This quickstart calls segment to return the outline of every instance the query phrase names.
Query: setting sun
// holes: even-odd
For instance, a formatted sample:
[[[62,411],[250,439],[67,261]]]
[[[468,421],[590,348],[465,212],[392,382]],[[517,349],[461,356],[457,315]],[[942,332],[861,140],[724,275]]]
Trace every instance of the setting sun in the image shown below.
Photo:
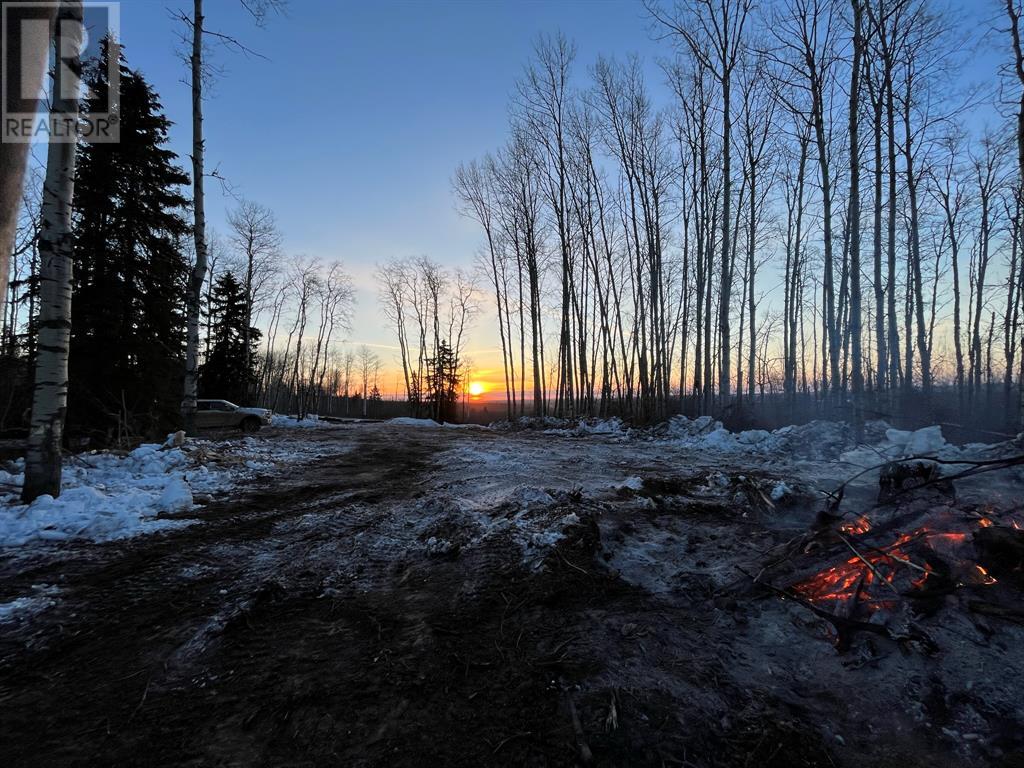
[[[477,397],[483,394],[487,391],[485,384],[478,381],[474,381],[469,384],[468,393],[473,397]]]

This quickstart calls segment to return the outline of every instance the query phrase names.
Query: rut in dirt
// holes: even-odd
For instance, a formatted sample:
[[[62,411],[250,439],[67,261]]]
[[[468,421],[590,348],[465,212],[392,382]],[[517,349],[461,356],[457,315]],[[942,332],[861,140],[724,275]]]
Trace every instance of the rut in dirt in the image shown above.
[[[59,558],[13,561],[0,566],[0,583],[13,594],[44,582],[60,587],[60,604],[35,619],[21,634],[5,632],[0,643],[0,760],[7,765],[50,764],[87,759],[82,745],[95,745],[97,759],[130,733],[150,739],[150,728],[140,716],[159,699],[161,689],[205,672],[204,650],[256,607],[302,578],[304,555],[321,540],[354,536],[371,522],[376,504],[413,493],[417,479],[430,464],[431,447],[421,440],[406,439],[399,445],[375,435],[358,435],[343,441],[336,436],[326,437],[323,456],[305,466],[268,480],[241,499],[217,501],[201,511],[198,524],[170,532],[100,545],[83,545],[65,550]],[[329,525],[293,525],[294,521],[330,513]],[[50,733],[43,746],[33,734]]]

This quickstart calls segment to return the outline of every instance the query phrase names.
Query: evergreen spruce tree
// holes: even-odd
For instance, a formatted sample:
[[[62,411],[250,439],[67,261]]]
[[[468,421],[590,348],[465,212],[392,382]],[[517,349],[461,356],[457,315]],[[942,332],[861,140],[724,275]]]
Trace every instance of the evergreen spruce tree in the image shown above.
[[[250,327],[248,335],[250,350],[246,355],[246,300],[241,284],[230,271],[220,276],[215,283],[208,311],[211,319],[211,352],[199,371],[199,387],[201,396],[206,397],[232,400],[242,405],[246,395],[247,383],[253,380],[255,373],[254,369],[260,334],[258,330]]]
[[[433,419],[442,422],[451,422],[456,420],[458,395],[460,380],[455,352],[445,339],[439,343],[437,357],[427,360],[427,381]]]
[[[69,421],[73,428],[106,441],[125,435],[159,435],[177,425],[184,360],[184,329],[183,300],[188,263],[182,244],[190,229],[183,215],[189,202],[180,189],[190,178],[176,163],[177,155],[165,147],[171,122],[164,116],[159,98],[141,74],[128,68],[118,46],[104,40],[101,61],[87,80],[93,98],[104,99],[108,90],[106,57],[118,50],[121,71],[120,142],[80,145],[76,183],[74,318],[70,356],[71,380]]]

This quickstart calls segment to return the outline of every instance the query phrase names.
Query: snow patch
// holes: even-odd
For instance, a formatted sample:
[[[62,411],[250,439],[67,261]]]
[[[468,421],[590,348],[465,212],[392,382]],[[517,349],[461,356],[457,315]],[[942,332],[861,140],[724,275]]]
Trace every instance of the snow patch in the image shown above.
[[[314,428],[330,426],[330,422],[321,422],[318,415],[308,415],[301,420],[296,417],[282,414],[274,414],[271,418],[271,426],[282,428]]]
[[[194,504],[192,490],[182,477],[174,477],[165,487],[157,505],[160,511],[170,513],[176,513],[190,510]]]
[[[32,585],[33,594],[17,598],[0,604],[0,624],[28,618],[37,614],[56,603],[55,598],[60,590],[53,585]]]
[[[195,520],[177,518],[196,507],[196,495],[225,490],[256,474],[276,469],[278,464],[308,457],[320,448],[319,444],[287,439],[263,440],[252,438],[221,442],[188,439],[179,447],[167,447],[178,440],[172,434],[164,444],[143,444],[128,453],[95,451],[70,457],[63,468],[61,496],[42,495],[28,505],[19,503],[20,488],[24,481],[24,459],[19,459],[0,471],[0,548],[74,540],[105,542],[194,524]],[[175,520],[163,515],[176,515]]]
[[[622,482],[612,486],[614,490],[624,490],[640,491],[643,487],[643,478],[636,476],[628,477]]]
[[[542,431],[546,434],[569,436],[606,435],[613,436],[625,436],[629,434],[629,428],[619,417],[602,418],[566,419],[548,416],[538,417],[524,416],[512,421],[494,422],[489,428],[496,431],[514,431],[537,430]]]
[[[416,427],[441,427],[439,423],[431,419],[424,419],[409,417],[397,417],[389,420],[385,423],[395,426]]]

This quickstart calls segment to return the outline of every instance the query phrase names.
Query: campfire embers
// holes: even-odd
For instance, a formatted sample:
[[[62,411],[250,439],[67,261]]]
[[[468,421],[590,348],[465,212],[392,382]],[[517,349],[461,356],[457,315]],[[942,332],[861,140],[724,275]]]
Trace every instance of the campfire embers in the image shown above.
[[[860,632],[896,640],[902,648],[931,653],[939,648],[926,631],[929,617],[944,609],[960,609],[984,639],[996,631],[984,617],[989,616],[1024,625],[1021,592],[1024,588],[1024,532],[1020,507],[1007,507],[994,492],[983,507],[958,500],[953,480],[1024,464],[1024,456],[1010,458],[959,462],[970,466],[945,477],[939,469],[940,459],[880,464],[878,503],[856,516],[840,511],[849,480],[830,493],[809,532],[772,549],[756,571],[740,570],[746,577],[783,598],[797,602],[830,625],[837,650],[845,651]]]
[[[871,527],[870,521],[864,516],[860,516],[856,520],[842,523],[839,528],[843,533],[851,535],[860,535],[868,532]]]
[[[891,523],[875,526],[866,515],[839,525],[835,535],[849,556],[793,584],[787,592],[813,609],[835,627],[837,645],[844,648],[855,630],[888,628],[894,624],[905,626],[910,617],[929,615],[941,608],[948,595],[965,589],[975,598],[983,596],[980,591],[999,583],[1000,574],[1021,577],[1024,564],[1024,531],[1015,528],[1012,520],[996,522],[986,515],[951,525],[952,516],[948,510],[925,516],[934,518],[908,532],[892,531]],[[882,536],[895,537],[887,545],[877,542]],[[935,525],[940,520],[945,522],[942,529]]]
[[[889,613],[904,600],[928,601],[966,586],[987,586],[997,582],[986,568],[974,560],[974,548],[967,532],[959,531],[938,531],[924,527],[907,534],[902,534],[885,546],[877,546],[870,539],[871,525],[867,518],[862,517],[841,527],[840,537],[852,556],[792,586],[792,591],[815,605],[845,618],[884,623]],[[930,612],[931,606],[919,605],[921,611]]]

